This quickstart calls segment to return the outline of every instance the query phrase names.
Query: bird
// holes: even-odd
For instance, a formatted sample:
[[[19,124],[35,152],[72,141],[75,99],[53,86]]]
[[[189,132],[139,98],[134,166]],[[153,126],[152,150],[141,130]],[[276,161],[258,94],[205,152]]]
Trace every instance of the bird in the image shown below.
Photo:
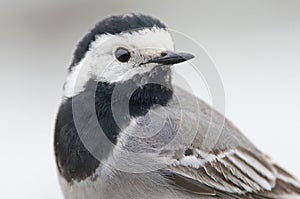
[[[154,17],[137,12],[123,15],[114,15],[101,20],[86,34],[78,44],[69,67],[63,89],[62,99],[56,117],[54,132],[54,149],[59,181],[64,198],[69,199],[136,199],[144,198],[151,199],[158,198],[171,199],[213,199],[217,198],[230,199],[277,199],[300,198],[300,185],[298,180],[261,151],[226,118],[205,102],[189,92],[172,83],[172,72],[177,64],[179,68],[181,63],[187,63],[195,57],[190,53],[177,51],[170,32],[164,23]]]

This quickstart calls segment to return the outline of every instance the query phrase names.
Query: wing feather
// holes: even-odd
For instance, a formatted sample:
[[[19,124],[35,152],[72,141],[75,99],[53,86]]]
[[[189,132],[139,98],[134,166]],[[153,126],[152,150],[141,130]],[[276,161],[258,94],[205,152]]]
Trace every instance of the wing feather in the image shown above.
[[[259,152],[254,152],[243,149],[237,149],[215,153],[206,154],[198,149],[193,149],[193,152],[188,155],[182,155],[173,165],[168,168],[168,171],[173,173],[177,178],[184,178],[186,182],[189,180],[193,182],[193,192],[195,192],[195,186],[199,185],[199,190],[205,190],[203,186],[217,191],[216,196],[220,197],[225,195],[229,198],[269,198],[273,199],[278,198],[300,198],[300,188],[299,184],[295,178],[272,162],[270,158]],[[180,186],[187,190],[190,189],[182,184]],[[205,195],[205,191],[201,193]]]

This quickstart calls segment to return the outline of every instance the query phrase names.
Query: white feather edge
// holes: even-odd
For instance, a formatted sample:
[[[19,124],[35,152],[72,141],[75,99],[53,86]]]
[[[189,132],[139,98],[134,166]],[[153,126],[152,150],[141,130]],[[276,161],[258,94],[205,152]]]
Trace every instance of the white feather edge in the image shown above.
[[[250,182],[251,180],[258,185],[252,184],[252,191],[246,184],[244,188],[249,192],[253,192],[265,190],[270,192],[274,187],[277,179],[281,179],[285,182],[300,188],[299,182],[292,178],[283,174],[277,172],[275,168],[271,167],[272,171],[267,168],[255,158],[244,152],[237,149],[229,150],[222,153],[216,155],[214,154],[204,152],[198,149],[194,149],[194,155],[184,156],[180,159],[178,161],[174,162],[172,166],[176,167],[181,166],[190,168],[195,169],[205,168],[205,164],[211,162],[218,161],[222,162],[226,164],[223,159],[226,157],[239,169],[247,174],[246,178],[251,178]],[[283,197],[290,198],[300,198],[299,196],[291,194],[289,195],[287,194]],[[223,190],[231,192],[235,191],[230,188],[223,187]],[[193,176],[183,173],[179,173],[186,177],[190,178]],[[265,159],[271,165],[275,164],[271,160]],[[235,157],[235,155],[239,157],[242,161]],[[241,191],[236,190],[237,193]],[[198,180],[197,178],[193,180]]]

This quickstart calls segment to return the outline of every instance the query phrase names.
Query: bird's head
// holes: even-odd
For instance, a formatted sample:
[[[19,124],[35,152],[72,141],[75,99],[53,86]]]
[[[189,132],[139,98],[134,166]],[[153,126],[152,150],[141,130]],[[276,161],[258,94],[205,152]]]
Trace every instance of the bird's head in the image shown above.
[[[87,82],[91,80],[105,82],[110,84],[121,83],[130,80],[135,80],[139,83],[147,84],[147,78],[156,77],[164,81],[170,81],[170,66],[193,58],[194,56],[188,53],[174,52],[174,44],[170,34],[164,24],[158,20],[149,16],[138,14],[131,14],[121,16],[113,16],[101,21],[80,41],[74,54],[74,56],[65,85],[64,90],[66,97],[71,97],[83,91]]]

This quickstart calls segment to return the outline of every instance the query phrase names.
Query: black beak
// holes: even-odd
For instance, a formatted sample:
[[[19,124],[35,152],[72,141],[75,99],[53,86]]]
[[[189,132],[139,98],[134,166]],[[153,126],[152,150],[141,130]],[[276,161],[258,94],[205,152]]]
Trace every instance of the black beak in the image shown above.
[[[194,58],[194,55],[188,53],[182,52],[178,52],[166,51],[161,53],[161,56],[153,58],[153,59],[148,62],[149,63],[155,63],[165,65],[171,65],[183,62],[191,59]]]

